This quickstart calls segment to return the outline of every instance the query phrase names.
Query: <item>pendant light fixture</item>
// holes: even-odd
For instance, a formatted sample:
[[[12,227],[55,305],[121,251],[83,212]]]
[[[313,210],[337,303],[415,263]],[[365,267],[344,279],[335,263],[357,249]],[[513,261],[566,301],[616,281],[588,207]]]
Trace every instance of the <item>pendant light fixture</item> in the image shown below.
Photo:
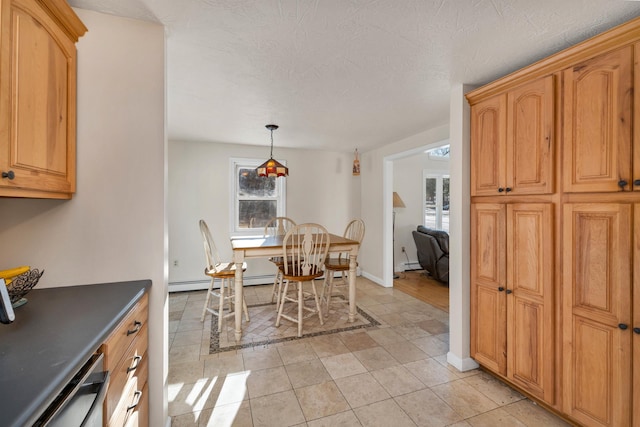
[[[273,177],[288,176],[288,168],[277,161],[273,159],[273,131],[278,129],[278,125],[273,124],[269,124],[265,126],[271,132],[271,148],[270,159],[255,169],[258,176],[265,177]]]

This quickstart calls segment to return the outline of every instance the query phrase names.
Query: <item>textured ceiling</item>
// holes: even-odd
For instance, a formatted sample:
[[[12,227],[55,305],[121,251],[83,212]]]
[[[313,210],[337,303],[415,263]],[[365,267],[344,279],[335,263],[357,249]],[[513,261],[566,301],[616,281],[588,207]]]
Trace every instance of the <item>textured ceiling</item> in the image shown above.
[[[314,148],[351,151],[355,148],[364,151],[448,123],[450,86],[457,83],[483,84],[635,17],[640,15],[640,3],[620,0],[182,0],[67,0],[71,6],[122,16],[162,23],[167,31],[168,127],[170,139],[269,145],[269,135],[264,124],[275,123],[281,127],[274,134],[275,146]]]

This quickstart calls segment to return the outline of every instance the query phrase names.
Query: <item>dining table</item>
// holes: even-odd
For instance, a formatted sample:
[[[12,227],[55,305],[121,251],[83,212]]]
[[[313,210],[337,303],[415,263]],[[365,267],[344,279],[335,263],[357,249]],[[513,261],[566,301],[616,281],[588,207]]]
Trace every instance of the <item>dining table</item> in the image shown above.
[[[235,289],[236,301],[243,301],[243,263],[250,258],[265,258],[283,256],[283,235],[275,236],[256,237],[240,236],[230,238],[233,252],[233,261],[236,267],[235,274]],[[329,253],[341,252],[349,254],[348,292],[349,296],[349,309],[348,322],[354,322],[356,315],[356,279],[357,257],[360,245],[357,241],[333,234],[329,234]],[[235,310],[235,340],[240,342],[242,335],[242,310]]]

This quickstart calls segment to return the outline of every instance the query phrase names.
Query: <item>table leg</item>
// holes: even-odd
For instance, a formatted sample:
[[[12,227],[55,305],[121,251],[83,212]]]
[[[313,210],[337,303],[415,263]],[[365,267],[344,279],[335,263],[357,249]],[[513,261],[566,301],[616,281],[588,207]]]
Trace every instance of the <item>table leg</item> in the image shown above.
[[[348,278],[349,282],[349,322],[354,322],[356,314],[356,285],[357,253],[350,253],[349,274]]]
[[[241,339],[242,335],[243,293],[243,267],[242,269],[243,262],[241,259],[240,261],[236,258],[244,258],[240,255],[239,257],[236,253],[235,266],[236,266],[235,279],[235,339],[238,343]]]

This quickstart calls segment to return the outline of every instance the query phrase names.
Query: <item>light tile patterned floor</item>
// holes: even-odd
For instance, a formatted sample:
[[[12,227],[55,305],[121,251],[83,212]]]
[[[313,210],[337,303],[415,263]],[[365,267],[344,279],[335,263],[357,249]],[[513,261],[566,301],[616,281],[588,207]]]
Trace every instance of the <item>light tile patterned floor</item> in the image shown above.
[[[448,346],[448,314],[401,292],[379,286],[359,276],[357,283],[357,302],[382,324],[376,327],[271,344],[264,344],[209,355],[211,317],[199,321],[205,296],[204,291],[169,294],[170,323],[169,378],[169,413],[172,418],[172,427],[193,426],[418,426],[567,426],[564,422],[492,377],[478,370],[462,373],[445,363]],[[251,305],[270,301],[271,286],[246,287],[247,303]]]

